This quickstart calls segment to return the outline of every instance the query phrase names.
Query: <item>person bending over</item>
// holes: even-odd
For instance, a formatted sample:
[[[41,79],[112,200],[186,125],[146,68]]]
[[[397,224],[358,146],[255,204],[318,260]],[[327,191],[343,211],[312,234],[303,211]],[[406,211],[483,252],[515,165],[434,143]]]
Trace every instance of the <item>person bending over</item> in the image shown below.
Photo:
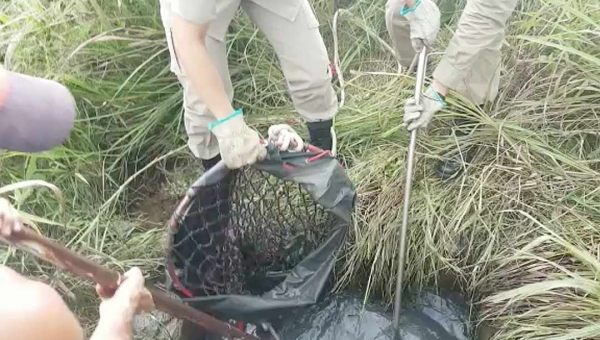
[[[202,159],[206,171],[222,158],[230,169],[237,169],[263,159],[266,154],[265,148],[261,146],[258,133],[246,125],[242,111],[232,107],[233,89],[228,68],[226,34],[229,26],[240,6],[266,36],[274,48],[284,73],[295,108],[307,123],[312,145],[331,151],[333,143],[332,121],[338,110],[337,98],[332,85],[332,76],[327,51],[319,29],[319,24],[309,0],[160,0],[161,14],[171,58],[171,71],[178,77],[183,89],[185,127],[189,138],[188,145],[195,156]]]

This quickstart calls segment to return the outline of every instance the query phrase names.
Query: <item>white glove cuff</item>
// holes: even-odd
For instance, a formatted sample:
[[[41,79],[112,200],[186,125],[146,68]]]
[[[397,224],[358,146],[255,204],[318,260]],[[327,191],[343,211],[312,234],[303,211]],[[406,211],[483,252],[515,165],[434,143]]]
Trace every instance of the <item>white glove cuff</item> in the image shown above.
[[[209,124],[208,128],[211,132],[217,127],[222,124],[239,116],[243,116],[243,114],[242,110],[235,110],[234,112],[229,115],[225,117],[212,122]]]
[[[224,138],[231,137],[235,134],[241,133],[248,128],[244,120],[244,117],[240,114],[233,114],[213,123],[218,123],[211,126],[209,126],[209,130],[218,138]]]

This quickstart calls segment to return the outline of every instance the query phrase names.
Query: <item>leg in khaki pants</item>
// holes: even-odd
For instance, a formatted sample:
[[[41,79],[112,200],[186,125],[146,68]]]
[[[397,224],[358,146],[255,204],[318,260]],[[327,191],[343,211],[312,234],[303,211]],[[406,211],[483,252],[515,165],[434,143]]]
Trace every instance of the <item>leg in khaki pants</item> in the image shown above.
[[[504,34],[499,34],[492,44],[481,50],[472,66],[471,70],[465,74],[463,80],[460,85],[453,89],[458,93],[477,105],[484,104],[485,100],[493,101],[497,95],[499,83],[500,69],[500,50]],[[387,29],[393,43],[397,59],[403,67],[409,67],[416,53],[412,47],[410,40],[410,27],[407,20],[399,13],[404,4],[404,0],[388,0],[386,6],[386,21]],[[471,0],[468,1],[460,20],[459,24],[464,21],[475,13],[485,10],[485,6],[480,5],[485,1]]]
[[[404,0],[388,0],[386,4],[386,25],[396,53],[396,57],[401,66],[405,68],[409,67],[416,53],[412,46],[410,38],[410,27],[406,18],[400,14],[401,9],[404,5]]]
[[[218,70],[230,100],[233,98],[233,89],[228,68],[225,37],[227,29],[240,5],[252,20],[266,36],[274,48],[282,67],[294,105],[301,117],[308,122],[314,122],[331,119],[338,113],[337,98],[332,87],[328,55],[318,27],[318,23],[308,0],[223,0],[217,8],[217,18],[210,23],[206,42],[209,53]],[[189,81],[178,66],[177,60],[170,37],[170,29],[167,28],[167,38],[173,61],[172,69],[177,75],[184,90],[185,126],[189,138],[188,145],[195,156],[204,159],[211,159],[219,154],[218,144],[215,137],[208,131],[208,124],[215,119],[200,98],[195,94]]]
[[[291,3],[299,3],[299,9],[294,19],[290,19],[281,14],[271,10],[269,6],[273,2],[282,2],[282,0],[259,0],[255,1],[243,0],[242,7],[252,20],[266,36],[274,48],[283,70],[295,108],[302,117],[308,122],[313,122],[332,119],[336,115],[338,108],[337,98],[333,89],[328,57],[325,45],[319,31],[319,24],[308,0],[287,0]]]

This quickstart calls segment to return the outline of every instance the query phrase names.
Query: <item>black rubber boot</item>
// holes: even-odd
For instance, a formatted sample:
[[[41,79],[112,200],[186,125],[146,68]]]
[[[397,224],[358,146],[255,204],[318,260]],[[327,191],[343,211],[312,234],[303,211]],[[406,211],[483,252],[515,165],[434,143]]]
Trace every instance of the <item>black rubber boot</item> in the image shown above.
[[[332,149],[333,145],[333,141],[331,131],[333,124],[333,120],[325,120],[327,121],[311,122],[307,123],[307,127],[309,132],[310,138],[310,144],[326,151]]]
[[[437,163],[434,170],[437,176],[442,179],[448,179],[453,178],[459,174],[465,167],[465,163],[469,163],[472,159],[475,151],[475,147],[470,147],[466,149],[462,149],[451,154],[447,157]],[[465,119],[458,119],[454,121],[455,133],[457,137],[463,137],[470,134],[474,128],[466,125],[472,124],[472,121]]]
[[[219,153],[218,155],[210,159],[206,160],[203,159],[202,162],[204,169],[205,172],[216,165],[221,159],[221,157]]]
[[[308,128],[310,137],[310,144],[319,148],[325,151],[330,151],[335,152],[335,158],[339,160],[341,164],[344,168],[351,168],[352,160],[341,153],[337,147],[336,150],[332,150],[335,136],[333,135],[331,130],[333,125],[333,120],[324,121],[307,123]]]

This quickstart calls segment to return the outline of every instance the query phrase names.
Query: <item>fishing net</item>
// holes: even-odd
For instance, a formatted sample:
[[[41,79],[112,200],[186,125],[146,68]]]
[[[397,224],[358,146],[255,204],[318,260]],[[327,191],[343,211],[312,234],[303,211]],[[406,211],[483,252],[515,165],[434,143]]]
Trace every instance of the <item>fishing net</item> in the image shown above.
[[[281,152],[271,147],[267,159],[251,167],[231,171],[221,162],[207,172],[192,185],[172,216],[167,257],[167,271],[172,288],[188,303],[221,318],[261,322],[288,309],[315,303],[327,283],[338,253],[342,248],[350,222],[355,196],[354,188],[339,163],[327,153],[318,150],[296,153]]]

